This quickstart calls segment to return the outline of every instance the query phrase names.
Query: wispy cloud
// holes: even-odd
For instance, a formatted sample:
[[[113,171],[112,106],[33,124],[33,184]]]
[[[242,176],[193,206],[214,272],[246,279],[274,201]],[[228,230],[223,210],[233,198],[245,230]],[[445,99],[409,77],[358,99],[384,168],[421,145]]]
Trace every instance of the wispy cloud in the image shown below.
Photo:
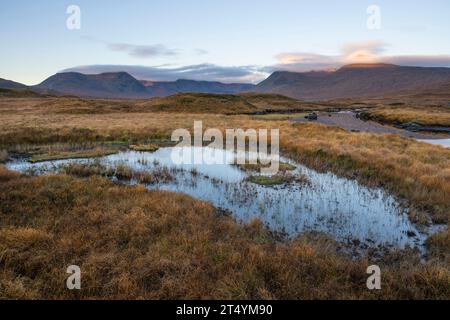
[[[90,36],[82,36],[81,39],[92,42],[104,44],[107,49],[118,52],[123,52],[133,57],[138,58],[148,58],[162,56],[174,56],[178,54],[180,50],[169,48],[162,44],[152,44],[146,45],[136,44],[117,42],[110,42],[103,40]]]
[[[208,54],[208,51],[203,49],[196,48],[194,51],[197,55],[203,55]]]
[[[173,56],[178,54],[178,50],[168,48],[162,44],[148,45],[138,45],[126,43],[108,43],[107,46],[109,50],[120,52],[124,52],[128,54],[133,57],[141,58],[145,58],[161,56]]]
[[[306,52],[289,52],[281,53],[276,56],[277,64],[262,66],[247,65],[243,66],[223,66],[207,63],[177,67],[169,64],[154,66],[130,65],[92,65],[80,66],[64,70],[92,74],[108,72],[126,71],[138,79],[158,81],[171,81],[182,79],[217,81],[229,83],[234,82],[245,82],[256,83],[265,79],[271,72],[281,70],[297,72],[303,72],[315,70],[333,70],[347,64],[360,63],[390,63],[399,65],[433,67],[450,67],[450,55],[399,55],[393,56],[385,55],[386,49],[389,45],[383,41],[370,41],[350,43],[342,46],[338,55],[328,55]],[[123,52],[135,57],[143,58],[161,56],[172,56],[177,54],[178,50],[170,49],[161,44],[155,45],[135,45],[124,43],[109,43],[101,41],[111,50]],[[206,50],[198,49],[192,49],[199,55],[207,54]],[[100,41],[90,38],[87,40]]]
[[[281,53],[275,57],[279,63],[268,68],[272,70],[285,70],[303,72],[305,71],[331,69],[338,68],[346,64],[363,63],[389,63],[398,65],[436,67],[450,67],[450,55],[394,55],[392,56],[383,54],[388,46],[388,44],[382,41],[375,40],[373,41],[359,42],[346,44],[341,49],[341,53],[337,55],[323,55],[305,52],[299,52]]]
[[[165,66],[157,66],[103,65],[96,65],[80,66],[64,70],[61,72],[77,72],[89,74],[95,74],[107,72],[113,72],[124,71],[129,73],[138,79],[142,80],[165,81],[172,81],[180,79],[205,80],[208,81],[218,81],[227,83],[238,82],[247,82],[256,83],[266,78],[269,74],[255,66],[220,66],[212,64],[197,64],[173,68]]]

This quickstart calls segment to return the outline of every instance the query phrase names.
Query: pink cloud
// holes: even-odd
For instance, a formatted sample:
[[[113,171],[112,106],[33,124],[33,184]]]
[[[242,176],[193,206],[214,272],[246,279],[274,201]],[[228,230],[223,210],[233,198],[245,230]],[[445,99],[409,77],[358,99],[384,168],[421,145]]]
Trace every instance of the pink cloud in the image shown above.
[[[316,70],[322,70],[335,69],[347,64],[362,63],[386,63],[411,66],[438,67],[450,67],[450,55],[398,55],[392,56],[384,55],[383,53],[388,45],[382,41],[378,40],[362,42],[350,43],[343,46],[339,55],[323,55],[305,52],[299,52],[281,53],[276,56],[278,63],[274,68],[275,69],[302,72]]]

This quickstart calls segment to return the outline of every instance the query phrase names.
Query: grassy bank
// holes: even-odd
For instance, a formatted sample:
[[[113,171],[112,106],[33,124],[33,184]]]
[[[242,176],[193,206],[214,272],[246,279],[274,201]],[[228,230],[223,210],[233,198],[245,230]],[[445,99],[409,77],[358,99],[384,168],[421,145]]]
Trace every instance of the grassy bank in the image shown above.
[[[44,299],[142,299],[207,298],[214,299],[284,299],[336,298],[340,299],[381,298],[405,299],[434,298],[448,299],[450,295],[450,272],[442,257],[432,257],[427,264],[419,264],[417,256],[406,254],[386,256],[383,260],[354,260],[336,253],[338,244],[323,236],[306,235],[291,242],[279,243],[256,221],[249,225],[239,225],[231,218],[220,214],[212,206],[182,195],[163,192],[150,192],[140,186],[132,187],[120,186],[98,177],[79,179],[64,175],[25,178],[0,167],[0,297],[14,299],[21,298]],[[375,262],[382,268],[382,291],[369,291],[366,287],[366,267]],[[82,291],[70,291],[65,288],[66,268],[73,264],[80,266],[82,271]],[[448,240],[438,238],[429,244],[447,257],[449,251],[442,250],[442,246],[448,246]]]
[[[51,151],[41,154],[36,154],[31,157],[29,161],[33,163],[48,161],[71,159],[94,158],[110,155],[118,152],[119,149],[97,147],[93,149],[72,151],[60,151],[62,150]]]
[[[382,123],[393,124],[403,124],[412,122],[427,126],[437,126],[450,127],[450,107],[419,107],[403,106],[399,107],[389,106],[379,107],[370,109],[366,112],[369,118]]]

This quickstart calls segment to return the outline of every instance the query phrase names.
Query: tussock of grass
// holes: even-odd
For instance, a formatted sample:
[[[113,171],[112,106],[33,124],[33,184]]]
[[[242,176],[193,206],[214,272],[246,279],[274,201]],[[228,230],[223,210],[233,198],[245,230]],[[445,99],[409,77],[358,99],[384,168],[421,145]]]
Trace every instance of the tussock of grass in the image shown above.
[[[297,176],[285,174],[275,174],[277,175],[267,176],[263,175],[251,176],[248,178],[248,182],[249,181],[256,184],[264,186],[271,186],[287,184],[295,183],[303,185],[308,183],[309,181],[306,176],[301,175]]]
[[[326,237],[317,235],[305,235],[291,242],[281,243],[274,240],[258,221],[245,225],[238,225],[232,218],[220,214],[210,205],[182,195],[164,192],[150,192],[141,186],[131,187],[116,185],[104,178],[77,179],[64,175],[51,175],[24,179],[18,177],[1,183],[0,206],[0,297],[10,299],[181,299],[310,299],[314,298],[357,299],[408,299],[435,298],[448,299],[450,295],[450,270],[436,260],[421,265],[416,258],[405,255],[385,261],[377,261],[383,271],[382,291],[369,291],[366,287],[366,267],[374,262],[364,259],[355,261],[348,257],[337,254],[336,243]],[[82,273],[82,291],[70,291],[64,286],[67,276],[66,267],[73,264],[80,266]],[[34,206],[37,198],[40,207]]]
[[[87,177],[95,176],[95,175],[107,177],[114,177],[115,172],[112,168],[102,165],[98,163],[87,165],[85,164],[71,163],[60,166],[60,170],[66,174],[84,178]]]
[[[8,152],[5,150],[0,150],[0,163],[4,163],[8,160],[9,156]]]
[[[243,164],[236,164],[238,165],[236,166],[245,171],[251,171],[253,172],[260,171],[262,168],[269,167],[268,165],[264,165],[258,160],[256,164],[247,163]],[[296,167],[288,163],[283,162],[279,162],[279,171],[281,172],[292,171],[296,169]]]
[[[450,227],[446,231],[432,235],[427,241],[427,248],[432,256],[438,257],[443,260],[447,259],[447,265],[450,264]]]
[[[160,147],[154,144],[140,144],[138,145],[130,145],[129,148],[134,151],[143,152],[154,152],[158,150],[159,148]]]
[[[11,171],[0,165],[0,182],[4,182],[15,179],[21,175],[16,172]]]

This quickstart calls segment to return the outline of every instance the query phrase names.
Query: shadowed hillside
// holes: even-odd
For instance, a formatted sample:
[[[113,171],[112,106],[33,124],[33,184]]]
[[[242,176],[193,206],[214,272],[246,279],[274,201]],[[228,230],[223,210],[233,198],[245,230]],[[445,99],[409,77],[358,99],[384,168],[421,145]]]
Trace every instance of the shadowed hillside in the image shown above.
[[[384,64],[357,64],[345,66],[334,72],[328,72],[324,71],[316,72],[297,73],[291,72],[275,72],[269,78],[262,82],[257,86],[256,91],[263,92],[277,93],[293,97],[304,100],[326,100],[343,98],[381,96],[390,95],[408,90],[413,90],[427,86],[442,84],[450,81],[450,68],[439,68],[407,67]]]

